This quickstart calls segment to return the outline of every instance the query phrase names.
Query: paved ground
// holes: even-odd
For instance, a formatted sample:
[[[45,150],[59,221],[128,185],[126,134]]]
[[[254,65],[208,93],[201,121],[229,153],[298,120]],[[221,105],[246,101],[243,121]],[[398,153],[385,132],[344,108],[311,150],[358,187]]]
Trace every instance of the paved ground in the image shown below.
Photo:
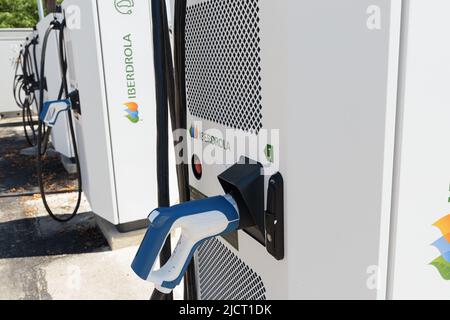
[[[34,193],[38,192],[37,184],[36,165],[36,161],[35,157],[20,156],[20,151],[29,147],[26,141],[20,119],[10,119],[0,120],[0,197],[13,195],[15,194]],[[49,192],[62,190],[67,191],[76,190],[76,177],[67,173],[59,160],[59,155],[53,152],[49,152],[49,156],[44,159],[44,179],[46,188]]]
[[[36,183],[34,173],[33,160],[19,155],[20,147],[26,147],[21,128],[11,124],[15,121],[0,121],[0,299],[56,299],[60,300],[73,299],[141,299],[148,300],[153,289],[152,285],[138,279],[129,267],[137,250],[137,246],[117,251],[111,251],[107,243],[97,227],[88,203],[84,201],[78,217],[70,223],[61,225],[48,217],[41,203],[40,196],[36,194]],[[61,210],[70,210],[77,196],[72,193],[50,195],[49,199],[51,207]],[[58,184],[65,185],[57,175],[47,182],[57,190]],[[46,163],[52,168],[61,173],[62,169],[56,158]],[[69,175],[64,178],[68,181],[67,186],[71,187]],[[176,293],[176,298],[180,298],[180,289]]]

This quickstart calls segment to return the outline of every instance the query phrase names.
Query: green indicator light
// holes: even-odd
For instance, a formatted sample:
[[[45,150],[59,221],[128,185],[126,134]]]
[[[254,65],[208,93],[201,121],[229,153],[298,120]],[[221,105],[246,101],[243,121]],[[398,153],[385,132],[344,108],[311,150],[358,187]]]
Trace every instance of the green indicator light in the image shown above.
[[[267,145],[265,149],[265,154],[266,158],[270,163],[274,163],[274,149],[272,145]]]

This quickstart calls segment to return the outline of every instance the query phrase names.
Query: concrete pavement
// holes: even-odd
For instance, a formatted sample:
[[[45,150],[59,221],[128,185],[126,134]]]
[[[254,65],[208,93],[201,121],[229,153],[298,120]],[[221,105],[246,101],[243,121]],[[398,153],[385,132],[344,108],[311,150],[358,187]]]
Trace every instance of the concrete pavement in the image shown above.
[[[152,285],[137,278],[129,267],[137,250],[136,245],[113,252],[96,224],[94,216],[86,200],[83,201],[79,215],[71,223],[61,224],[49,218],[42,204],[40,196],[36,194],[33,162],[20,155],[20,149],[26,146],[21,128],[16,125],[12,125],[8,122],[0,121],[0,300],[53,300],[148,300],[153,290]],[[48,197],[50,206],[58,212],[70,212],[76,200],[76,193],[64,194],[53,194]],[[56,157],[49,165],[57,168],[61,166]],[[175,294],[176,299],[181,299],[182,290],[180,287]],[[56,178],[48,183],[58,188],[58,182]]]

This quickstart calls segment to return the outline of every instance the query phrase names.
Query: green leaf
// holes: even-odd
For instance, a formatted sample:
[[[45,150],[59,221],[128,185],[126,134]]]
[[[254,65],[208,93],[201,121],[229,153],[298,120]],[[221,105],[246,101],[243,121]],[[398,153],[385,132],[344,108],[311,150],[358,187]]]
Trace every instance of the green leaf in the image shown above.
[[[139,117],[135,118],[132,117],[128,115],[127,118],[133,123],[137,123],[141,120],[140,119]]]
[[[443,256],[442,256],[438,258],[431,263],[432,266],[436,267],[439,272],[444,279],[445,280],[450,281],[450,263],[445,260]]]

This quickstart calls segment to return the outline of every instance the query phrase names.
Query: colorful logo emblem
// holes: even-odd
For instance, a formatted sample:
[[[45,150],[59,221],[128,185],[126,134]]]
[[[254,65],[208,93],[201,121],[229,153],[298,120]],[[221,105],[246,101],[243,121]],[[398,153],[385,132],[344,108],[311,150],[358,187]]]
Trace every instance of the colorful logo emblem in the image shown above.
[[[139,107],[137,103],[131,102],[130,102],[123,104],[128,108],[125,110],[127,114],[126,117],[133,123],[138,123],[140,120],[139,111]]]
[[[115,0],[114,3],[116,10],[120,13],[129,15],[133,13],[134,3],[134,1],[132,0]]]
[[[433,246],[437,248],[442,255],[430,264],[437,268],[437,269],[441,275],[445,280],[450,281],[450,215],[446,216],[433,225],[438,228],[442,232],[443,237],[436,241]]]
[[[191,126],[190,130],[189,130],[191,138],[195,139],[199,139],[200,135],[200,131],[197,127],[193,126]]]

